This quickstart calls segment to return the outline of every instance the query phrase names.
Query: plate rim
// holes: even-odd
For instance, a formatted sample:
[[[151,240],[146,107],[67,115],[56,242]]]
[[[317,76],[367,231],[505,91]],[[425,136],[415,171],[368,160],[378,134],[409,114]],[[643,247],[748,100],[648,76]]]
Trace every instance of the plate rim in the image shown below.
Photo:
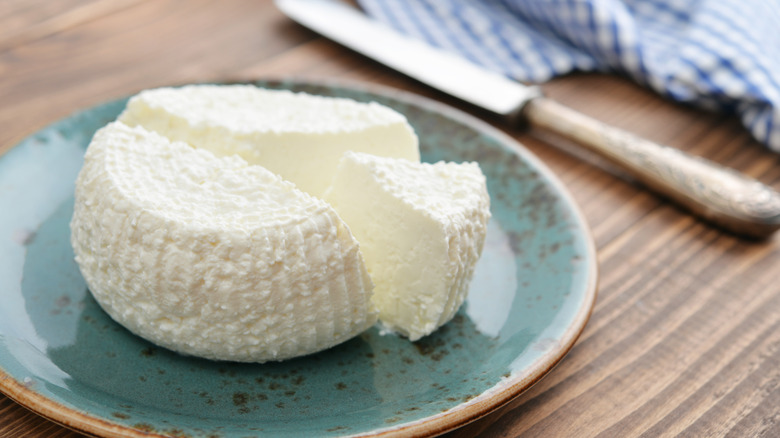
[[[512,137],[486,122],[459,109],[424,96],[389,86],[354,80],[316,79],[286,76],[280,77],[269,76],[251,79],[226,79],[222,81],[188,82],[164,86],[177,86],[208,83],[219,84],[282,84],[331,87],[383,96],[438,113],[496,139],[500,145],[530,164],[554,189],[572,213],[571,219],[581,231],[585,251],[583,304],[577,310],[558,342],[559,347],[548,352],[526,368],[532,372],[505,378],[479,395],[444,412],[399,425],[351,435],[349,437],[432,437],[462,427],[499,409],[529,389],[551,371],[570,351],[584,330],[592,314],[598,294],[599,273],[596,248],[592,232],[583,213],[568,190],[553,171],[529,150]],[[101,437],[120,438],[165,437],[165,435],[143,431],[116,423],[63,405],[32,390],[12,377],[0,365],[0,391],[16,403],[49,420],[77,432]],[[0,158],[40,130],[112,101],[133,96],[129,94],[83,108],[39,128],[0,154]]]

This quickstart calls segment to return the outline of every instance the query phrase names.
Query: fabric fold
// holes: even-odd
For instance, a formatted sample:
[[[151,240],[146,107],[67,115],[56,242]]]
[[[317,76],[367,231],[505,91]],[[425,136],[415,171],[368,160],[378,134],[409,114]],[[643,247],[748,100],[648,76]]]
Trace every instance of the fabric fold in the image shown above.
[[[402,32],[463,56],[471,61],[525,83],[540,83],[573,71],[618,72],[672,100],[712,110],[736,113],[744,125],[757,140],[776,152],[780,152],[780,32],[776,29],[780,19],[780,0],[754,1],[724,0],[392,0],[358,0],[366,13]]]

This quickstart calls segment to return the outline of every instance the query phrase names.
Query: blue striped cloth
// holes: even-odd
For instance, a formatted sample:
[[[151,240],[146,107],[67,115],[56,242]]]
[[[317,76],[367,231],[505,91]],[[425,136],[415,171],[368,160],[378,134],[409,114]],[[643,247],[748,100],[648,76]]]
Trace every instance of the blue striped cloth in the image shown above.
[[[572,71],[591,71],[620,72],[674,100],[706,108],[736,113],[755,139],[780,153],[780,0],[358,0],[368,14],[403,32],[464,56],[474,62],[523,82],[539,83]]]

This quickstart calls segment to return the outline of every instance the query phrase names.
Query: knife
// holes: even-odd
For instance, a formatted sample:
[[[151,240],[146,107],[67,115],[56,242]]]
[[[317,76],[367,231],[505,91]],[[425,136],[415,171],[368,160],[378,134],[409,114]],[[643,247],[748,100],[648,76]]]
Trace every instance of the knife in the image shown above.
[[[506,117],[511,121],[522,118],[531,126],[547,130],[574,141],[612,162],[646,185],[706,220],[736,234],[757,238],[766,238],[780,227],[780,194],[760,182],[734,170],[670,147],[657,144],[606,124],[577,112],[543,96],[538,87],[524,85],[471,63],[463,58],[399,33],[384,24],[371,19],[356,9],[338,1],[328,0],[276,0],[277,7],[295,21],[353,50],[376,60],[404,74],[465,101]]]

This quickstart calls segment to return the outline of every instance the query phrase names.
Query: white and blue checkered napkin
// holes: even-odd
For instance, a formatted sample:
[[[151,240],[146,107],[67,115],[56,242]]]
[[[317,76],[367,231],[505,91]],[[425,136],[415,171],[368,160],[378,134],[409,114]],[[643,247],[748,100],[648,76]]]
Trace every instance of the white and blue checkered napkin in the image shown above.
[[[539,83],[572,71],[607,71],[620,72],[674,100],[716,110],[735,112],[755,138],[775,151],[780,152],[780,0],[359,0],[368,14],[405,33],[461,55],[476,63],[523,82]]]

